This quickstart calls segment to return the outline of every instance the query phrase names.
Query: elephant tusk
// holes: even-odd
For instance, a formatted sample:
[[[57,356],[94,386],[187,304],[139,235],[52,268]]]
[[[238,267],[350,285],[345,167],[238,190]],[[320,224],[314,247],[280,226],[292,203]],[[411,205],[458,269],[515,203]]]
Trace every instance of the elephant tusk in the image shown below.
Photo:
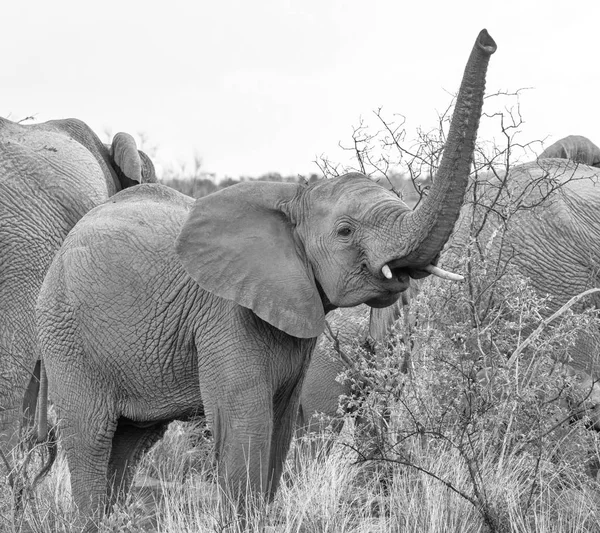
[[[424,270],[435,276],[448,280],[453,281],[464,281],[464,276],[447,271],[431,264],[425,267]]]
[[[392,279],[392,273],[388,265],[386,263],[382,268],[382,273],[385,277],[387,280]]]

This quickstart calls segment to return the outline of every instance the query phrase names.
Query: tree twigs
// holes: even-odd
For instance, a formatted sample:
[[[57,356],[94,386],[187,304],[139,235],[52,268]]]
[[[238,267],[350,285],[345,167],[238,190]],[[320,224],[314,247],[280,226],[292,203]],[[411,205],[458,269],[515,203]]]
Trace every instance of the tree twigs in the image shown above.
[[[510,367],[516,360],[526,347],[530,345],[547,326],[557,318],[582,299],[587,296],[594,293],[600,292],[600,288],[591,288],[573,297],[551,316],[543,320],[533,332],[528,336],[526,340],[519,345],[508,360],[507,365]]]

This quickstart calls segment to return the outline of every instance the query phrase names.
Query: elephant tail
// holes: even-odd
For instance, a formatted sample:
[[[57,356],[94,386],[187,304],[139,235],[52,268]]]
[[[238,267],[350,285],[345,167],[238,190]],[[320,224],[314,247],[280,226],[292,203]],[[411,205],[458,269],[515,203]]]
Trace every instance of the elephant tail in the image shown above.
[[[35,366],[25,392],[22,404],[22,411],[23,415],[22,420],[22,426],[26,429],[31,428],[34,424],[37,406],[40,382],[41,360],[37,359]]]
[[[54,427],[48,428],[48,381],[43,361],[40,358],[36,363],[32,376],[26,390],[23,401],[23,423],[25,427],[30,429],[28,438],[30,445],[45,444],[48,453],[48,457],[41,469],[32,482],[32,488],[48,473],[55,461],[57,456],[57,442],[56,433]]]
[[[35,441],[38,443],[44,442],[48,435],[47,408],[48,410],[48,385],[46,371],[42,360],[38,359],[36,363],[30,380],[25,392],[22,405],[23,418],[22,422],[25,429],[32,429],[35,424]]]
[[[48,435],[48,421],[47,417],[48,411],[48,382],[44,362],[40,358],[40,381],[37,410],[37,443],[46,442]]]

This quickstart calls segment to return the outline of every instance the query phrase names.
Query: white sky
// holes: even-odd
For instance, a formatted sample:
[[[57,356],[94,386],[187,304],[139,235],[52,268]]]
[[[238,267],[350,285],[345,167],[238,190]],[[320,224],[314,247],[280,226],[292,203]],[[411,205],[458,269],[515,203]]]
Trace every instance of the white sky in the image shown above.
[[[458,89],[464,66],[478,32],[485,26],[498,44],[498,52],[491,58],[487,87],[491,91],[534,87],[521,97],[525,140],[547,138],[549,143],[571,133],[586,135],[600,145],[600,4],[597,0],[564,2],[521,0],[491,1],[432,0],[423,2],[394,0],[243,0],[147,1],[107,0],[93,3],[80,1],[13,0],[2,5],[0,89],[0,115],[16,120],[33,114],[38,121],[75,116],[87,122],[102,138],[105,131],[143,132],[158,149],[156,157],[164,166],[188,160],[196,153],[202,157],[205,170],[222,176],[259,175],[272,171],[286,175],[319,172],[314,160],[323,153],[342,164],[348,156],[337,147],[340,141],[348,145],[354,125],[382,105],[385,114],[401,113],[406,116],[409,133],[419,126],[430,127]]]

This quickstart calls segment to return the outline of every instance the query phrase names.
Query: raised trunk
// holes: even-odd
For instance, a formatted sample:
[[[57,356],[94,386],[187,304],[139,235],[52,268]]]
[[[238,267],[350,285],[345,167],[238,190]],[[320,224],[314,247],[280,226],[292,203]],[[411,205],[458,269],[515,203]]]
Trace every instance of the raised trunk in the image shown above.
[[[486,75],[489,59],[496,49],[496,44],[485,29],[480,32],[465,69],[441,163],[433,185],[427,197],[418,209],[401,218],[399,230],[406,245],[401,254],[396,255],[397,259],[390,262],[393,268],[423,266],[430,264],[441,251],[452,231],[459,214],[469,177],[475,143],[483,102]]]

